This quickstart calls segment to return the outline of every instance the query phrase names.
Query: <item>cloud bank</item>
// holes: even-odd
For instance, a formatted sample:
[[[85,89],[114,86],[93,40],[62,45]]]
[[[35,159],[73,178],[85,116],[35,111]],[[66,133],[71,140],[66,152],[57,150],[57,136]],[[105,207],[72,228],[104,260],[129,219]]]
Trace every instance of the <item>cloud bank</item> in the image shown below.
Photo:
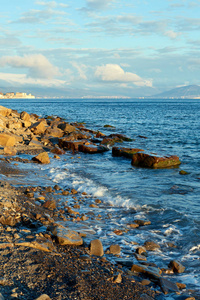
[[[52,65],[44,55],[40,54],[37,54],[33,55],[25,55],[22,57],[18,56],[8,57],[10,56],[5,56],[0,59],[0,66],[2,67],[9,66],[15,68],[26,68],[28,71],[27,76],[33,78],[51,79],[59,75],[60,75],[59,71],[57,67]]]
[[[145,86],[152,87],[152,81],[143,79],[139,76],[133,73],[129,72],[125,72],[119,65],[115,64],[107,64],[105,65],[96,67],[95,76],[96,77],[103,81],[108,82],[114,82],[127,83],[131,83],[137,86]]]

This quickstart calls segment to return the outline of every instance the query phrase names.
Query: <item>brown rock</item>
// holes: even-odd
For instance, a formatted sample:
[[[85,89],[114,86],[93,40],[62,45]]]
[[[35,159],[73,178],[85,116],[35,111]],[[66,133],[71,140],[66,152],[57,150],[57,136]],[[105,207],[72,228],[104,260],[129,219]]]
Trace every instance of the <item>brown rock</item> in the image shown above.
[[[43,152],[41,153],[35,157],[32,158],[32,160],[42,164],[49,164],[50,162],[50,160],[47,152]]]
[[[104,254],[104,252],[102,244],[100,240],[98,239],[94,240],[93,239],[90,243],[89,247],[90,251],[90,255],[101,256],[105,255]]]
[[[65,134],[69,134],[76,131],[76,127],[73,126],[65,122],[64,122],[60,124],[59,123],[58,128],[60,128]]]
[[[175,273],[183,273],[185,269],[185,267],[179,262],[180,261],[174,260],[170,262],[168,267],[171,268],[172,268]]]
[[[5,116],[3,117],[7,117],[10,116],[10,115],[12,111],[12,110],[2,106],[0,106],[0,115]]]
[[[78,151],[79,150],[79,146],[86,143],[88,141],[84,139],[85,140],[74,141],[70,141],[66,138],[62,138],[64,139],[59,139],[59,147],[63,149],[72,150],[74,153],[74,151]]]
[[[124,157],[129,158],[131,159],[134,154],[145,150],[135,148],[131,148],[119,147],[113,147],[112,150],[112,155],[118,157]]]
[[[186,288],[186,284],[181,283],[177,282],[176,283],[177,287],[180,289],[185,289]]]
[[[142,253],[146,253],[146,248],[140,246],[140,247],[137,248],[136,251],[137,254],[141,255]]]
[[[48,295],[44,294],[42,295],[36,299],[34,300],[51,300],[51,299]]]
[[[16,143],[16,141],[15,137],[5,133],[0,133],[0,145],[3,146],[13,147]]]
[[[22,113],[21,111],[20,118],[21,119],[24,121],[25,121],[29,122],[30,120],[30,116],[27,112],[23,111]]]
[[[65,151],[64,150],[57,147],[54,147],[51,151],[51,153],[58,154],[56,155],[61,155],[65,154]]]
[[[17,154],[17,150],[13,147],[8,146],[4,147],[4,154],[8,155],[13,156]]]
[[[83,144],[81,145],[79,145],[78,150],[81,152],[90,154],[101,153],[109,150],[108,149],[108,148],[104,146],[97,146],[94,144],[87,145]]]
[[[160,249],[160,245],[159,245],[153,241],[148,240],[148,242],[147,240],[144,244],[144,248],[145,246],[146,250],[150,251],[154,251],[155,250]]]
[[[59,128],[56,127],[52,128],[47,128],[44,133],[46,136],[58,137],[59,138],[63,136],[64,134],[64,132]]]
[[[56,208],[56,201],[54,200],[48,200],[44,202],[42,206],[43,207],[51,210],[55,210]]]
[[[55,248],[53,244],[49,239],[39,237],[32,241],[25,240],[20,240],[16,242],[15,241],[15,246],[22,246],[27,247],[34,248],[39,250],[48,252],[55,251]]]
[[[16,225],[20,220],[19,219],[15,219],[15,217],[11,216],[1,216],[0,219],[0,223],[3,225],[7,225],[12,227]]]
[[[42,121],[39,121],[35,123],[30,126],[29,129],[35,134],[43,134],[45,132],[46,128],[46,124]]]
[[[36,299],[34,300],[51,300],[51,299],[48,295],[44,294],[42,295]]]
[[[54,227],[52,231],[51,229],[53,235],[56,237],[57,242],[61,245],[82,245],[83,243],[83,241],[79,234],[75,231],[71,230],[67,228],[58,227]]]
[[[110,254],[116,255],[120,254],[121,250],[121,247],[119,245],[115,244],[114,244],[110,246],[109,249]]]
[[[153,278],[157,280],[158,279],[161,277],[160,272],[161,274],[161,270],[155,267],[147,266],[140,264],[133,264],[131,268],[132,273],[133,272],[142,273],[150,277],[151,278]]]
[[[154,156],[143,153],[137,153],[132,156],[132,160],[131,164],[134,166],[144,167],[149,168],[166,168],[174,166],[181,164],[181,163],[178,157],[177,156],[161,157]]]
[[[151,223],[151,221],[147,220],[134,220],[134,222],[140,226],[144,226],[152,224]]]

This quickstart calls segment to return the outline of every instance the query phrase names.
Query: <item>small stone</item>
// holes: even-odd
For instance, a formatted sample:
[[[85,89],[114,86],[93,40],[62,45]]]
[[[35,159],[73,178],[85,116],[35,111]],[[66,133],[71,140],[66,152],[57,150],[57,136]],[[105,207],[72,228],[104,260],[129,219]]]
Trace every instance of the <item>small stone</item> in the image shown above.
[[[69,191],[64,190],[62,193],[62,195],[66,195],[65,196],[69,195]]]
[[[189,173],[187,171],[181,170],[179,172],[180,175],[188,175]]]
[[[61,189],[58,185],[55,185],[54,188],[54,190],[58,190],[57,191]]]
[[[146,279],[145,279],[141,281],[141,284],[145,286],[152,284],[151,283],[151,281]]]
[[[34,300],[51,300],[51,299],[48,295],[44,294],[39,297]]]
[[[185,269],[185,268],[181,263],[175,260],[174,260],[170,262],[168,267],[174,269],[172,270],[176,273],[183,273]]]
[[[45,188],[45,191],[49,193],[53,192],[52,191],[52,187],[50,186],[49,186]]]
[[[115,244],[114,244],[110,246],[109,250],[110,254],[116,255],[120,254],[121,250],[121,247],[119,245]]]
[[[146,249],[146,250],[150,251],[154,251],[155,250],[160,249],[160,245],[159,245],[153,241],[148,240],[148,241],[145,242],[144,245]]]
[[[117,274],[119,275],[114,276],[113,281],[113,283],[121,283],[122,282],[122,278],[121,274]]]
[[[56,208],[56,201],[54,200],[48,200],[44,202],[42,206],[43,207],[51,210],[55,210]]]
[[[151,223],[151,221],[147,220],[134,220],[134,222],[140,226],[144,226],[152,224]]]
[[[96,239],[97,240],[92,240],[90,243],[89,247],[90,253],[90,255],[101,256],[105,255],[104,254],[104,252],[102,244],[100,240]]]
[[[146,253],[146,248],[144,247],[139,246],[136,250],[136,253],[140,255],[143,253]]]
[[[96,198],[95,203],[100,204],[102,201],[99,199],[97,199]]]
[[[182,283],[176,282],[177,287],[180,289],[185,289],[186,287],[186,285]]]
[[[71,191],[72,194],[77,194],[79,192],[77,190],[73,189]]]
[[[134,228],[134,229],[139,227],[139,224],[133,223],[126,225],[130,227],[130,228]]]

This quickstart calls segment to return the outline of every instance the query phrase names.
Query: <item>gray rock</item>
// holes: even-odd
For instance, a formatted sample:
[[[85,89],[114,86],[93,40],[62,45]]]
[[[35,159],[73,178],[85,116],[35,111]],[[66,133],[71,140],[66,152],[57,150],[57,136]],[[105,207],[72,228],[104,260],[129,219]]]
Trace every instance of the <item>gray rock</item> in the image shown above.
[[[167,279],[164,278],[160,278],[159,280],[159,284],[164,294],[168,294],[168,292],[179,292],[179,290],[176,284],[177,283],[172,282]]]

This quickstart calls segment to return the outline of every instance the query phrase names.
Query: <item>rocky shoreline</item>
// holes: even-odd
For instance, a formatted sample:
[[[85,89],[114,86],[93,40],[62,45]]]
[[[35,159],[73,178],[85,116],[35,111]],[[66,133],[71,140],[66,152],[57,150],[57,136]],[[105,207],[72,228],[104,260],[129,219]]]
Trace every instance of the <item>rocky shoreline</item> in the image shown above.
[[[148,252],[157,250],[160,246],[152,241],[148,241],[143,245],[138,245],[135,253],[129,259],[121,258],[119,245],[112,245],[105,251],[100,240],[91,238],[89,243],[85,242],[88,228],[82,226],[81,230],[75,230],[75,226],[63,226],[62,222],[76,223],[80,224],[87,220],[89,223],[91,216],[80,212],[81,203],[87,200],[88,195],[69,188],[63,189],[57,185],[51,186],[29,186],[25,184],[17,187],[14,182],[4,179],[16,174],[16,179],[22,173],[17,164],[32,163],[50,164],[49,152],[57,160],[65,151],[80,152],[92,154],[108,151],[110,146],[130,140],[126,137],[118,134],[108,135],[85,128],[83,124],[69,124],[58,117],[49,116],[42,118],[36,115],[0,107],[0,135],[1,173],[5,176],[0,183],[0,228],[1,232],[0,241],[1,264],[0,279],[0,299],[36,299],[40,300],[83,299],[165,299],[166,295],[173,295],[174,299],[195,299],[195,291],[188,291],[184,284],[174,282],[168,279],[164,275],[184,272],[184,267],[177,261],[172,261],[169,266],[162,270],[147,260]],[[157,168],[180,164],[179,158],[173,156],[165,158],[143,154],[143,149],[136,149],[113,147],[113,155],[124,156],[131,159],[133,164],[143,167]],[[133,229],[150,224],[148,220],[136,220],[128,226]],[[94,208],[101,204],[101,199],[94,199],[93,203],[89,207]],[[19,157],[23,152],[31,155],[32,159],[26,159]],[[112,255],[116,257],[117,264],[112,264],[109,259]],[[69,205],[68,198],[73,199]],[[115,233],[120,235],[120,230]],[[135,259],[139,263],[134,263]]]

